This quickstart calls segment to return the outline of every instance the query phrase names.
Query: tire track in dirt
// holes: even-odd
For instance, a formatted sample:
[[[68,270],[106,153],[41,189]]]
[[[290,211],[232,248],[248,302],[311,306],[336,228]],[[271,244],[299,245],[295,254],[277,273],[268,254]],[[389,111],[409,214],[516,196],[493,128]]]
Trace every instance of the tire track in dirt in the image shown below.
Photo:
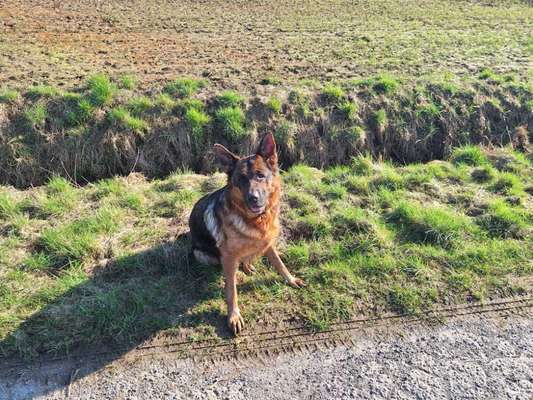
[[[335,323],[327,330],[319,332],[311,332],[303,326],[295,326],[280,330],[265,330],[229,339],[214,338],[197,341],[173,341],[164,335],[155,342],[145,344],[128,351],[124,349],[78,354],[74,357],[89,362],[100,359],[114,359],[123,354],[129,359],[144,357],[171,355],[173,358],[184,359],[188,358],[198,362],[216,363],[223,360],[271,356],[283,353],[289,353],[345,345],[355,344],[353,337],[357,333],[373,330],[414,329],[417,325],[440,323],[447,319],[453,319],[482,314],[499,317],[520,313],[530,314],[533,306],[533,296],[526,296],[493,301],[488,303],[478,303],[436,308],[422,312],[417,315],[386,315],[378,317],[361,318]],[[59,362],[70,359],[67,355],[59,357],[42,357],[38,363],[42,365],[48,362]],[[17,361],[3,365],[2,371],[7,373],[27,364]]]

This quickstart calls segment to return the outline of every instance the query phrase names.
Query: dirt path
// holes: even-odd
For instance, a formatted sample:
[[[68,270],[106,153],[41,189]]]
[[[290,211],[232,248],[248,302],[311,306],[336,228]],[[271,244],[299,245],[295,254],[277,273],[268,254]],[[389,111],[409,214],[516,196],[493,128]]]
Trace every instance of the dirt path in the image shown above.
[[[199,360],[179,359],[176,353],[163,353],[140,356],[138,351],[114,361],[98,369],[83,361],[51,363],[15,370],[0,378],[0,400],[35,398],[58,399],[68,398],[77,399],[145,399],[149,398],[182,399],[251,399],[255,398],[296,399],[369,399],[415,398],[426,399],[530,399],[533,392],[533,322],[531,306],[515,310],[501,309],[455,317],[439,324],[408,321],[364,328],[344,339],[341,345],[330,346],[327,341],[317,346],[307,346],[295,352],[269,351],[250,358],[243,353],[215,362],[202,356]]]

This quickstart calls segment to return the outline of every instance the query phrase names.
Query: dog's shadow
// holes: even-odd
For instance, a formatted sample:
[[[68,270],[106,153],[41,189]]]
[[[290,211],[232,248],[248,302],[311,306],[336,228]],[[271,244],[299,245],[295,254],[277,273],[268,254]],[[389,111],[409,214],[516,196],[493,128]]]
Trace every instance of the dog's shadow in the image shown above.
[[[188,332],[196,335],[203,330],[223,338],[232,337],[225,323],[225,307],[222,307],[224,294],[220,267],[202,265],[196,262],[190,253],[189,234],[183,234],[174,241],[164,243],[135,254],[110,260],[94,270],[89,279],[62,294],[26,320],[11,334],[0,342],[0,351],[3,359],[0,363],[0,371],[16,365],[23,367],[33,364],[38,360],[45,361],[58,355],[78,359],[83,365],[83,358],[91,355],[91,366],[75,376],[79,379],[97,370],[155,336],[163,330],[187,339]],[[107,354],[94,363],[94,353]]]

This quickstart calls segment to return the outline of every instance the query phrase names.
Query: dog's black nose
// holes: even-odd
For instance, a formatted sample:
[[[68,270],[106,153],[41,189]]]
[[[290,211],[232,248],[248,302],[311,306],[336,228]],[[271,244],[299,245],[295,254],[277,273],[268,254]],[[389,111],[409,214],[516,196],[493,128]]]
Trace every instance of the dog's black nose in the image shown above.
[[[248,202],[253,205],[255,205],[257,204],[259,199],[256,195],[250,194],[248,196]]]

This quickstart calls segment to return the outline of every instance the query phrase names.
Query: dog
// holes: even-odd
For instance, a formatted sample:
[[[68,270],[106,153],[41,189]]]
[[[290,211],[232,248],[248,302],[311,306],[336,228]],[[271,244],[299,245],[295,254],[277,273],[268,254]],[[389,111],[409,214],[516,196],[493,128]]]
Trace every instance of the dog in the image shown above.
[[[262,140],[255,154],[242,158],[236,155],[220,144],[214,144],[214,153],[223,166],[227,175],[227,184],[222,188],[202,198],[194,205],[189,220],[192,247],[192,251],[197,261],[203,264],[221,265],[225,279],[225,293],[228,310],[227,322],[231,331],[236,335],[243,330],[244,322],[239,309],[237,297],[236,274],[241,263],[244,272],[248,274],[255,271],[251,261],[265,254],[269,261],[290,286],[300,288],[305,286],[304,281],[292,275],[283,263],[276,249],[276,241],[280,232],[279,216],[281,192],[281,181],[278,166],[278,159],[275,140],[272,134],[267,134]]]

